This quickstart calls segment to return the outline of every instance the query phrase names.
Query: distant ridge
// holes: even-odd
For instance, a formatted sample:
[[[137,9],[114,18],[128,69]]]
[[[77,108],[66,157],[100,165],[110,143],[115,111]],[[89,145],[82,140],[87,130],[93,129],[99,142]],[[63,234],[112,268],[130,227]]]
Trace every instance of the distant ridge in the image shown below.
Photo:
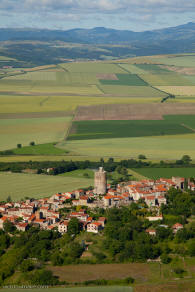
[[[96,27],[91,29],[87,29],[77,28],[69,30],[60,30],[38,29],[30,29],[26,28],[22,29],[2,28],[0,30],[0,41],[17,40],[29,40],[52,41],[62,41],[75,43],[94,44],[133,44],[153,42],[164,42],[171,41],[186,43],[195,43],[195,23],[191,22],[183,25],[161,29],[151,31],[147,30],[143,32],[136,32],[129,30],[123,30],[111,29],[103,27]]]

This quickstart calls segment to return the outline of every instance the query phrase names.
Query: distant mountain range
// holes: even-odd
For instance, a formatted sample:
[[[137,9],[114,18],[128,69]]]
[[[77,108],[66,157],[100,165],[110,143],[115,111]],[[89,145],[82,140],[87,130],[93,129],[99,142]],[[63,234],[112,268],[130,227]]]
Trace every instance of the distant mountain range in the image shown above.
[[[0,41],[15,40],[29,40],[52,41],[61,41],[74,43],[95,44],[133,44],[153,42],[163,42],[174,41],[189,42],[195,42],[195,23],[190,22],[186,24],[174,27],[149,31],[140,32],[136,32],[129,30],[122,30],[110,29],[103,27],[98,27],[91,29],[84,29],[78,28],[64,31],[60,30],[33,29],[12,29],[0,28]]]
[[[136,56],[141,56],[167,54],[195,53],[195,23],[191,22],[183,25],[168,28],[149,31],[139,32],[124,30],[118,30],[101,27],[97,27],[92,29],[73,29],[64,31],[60,30],[30,29],[14,29],[0,28],[0,55],[14,58],[23,63],[14,66],[30,66],[57,63],[71,59],[84,60],[82,59],[92,60],[110,60],[116,58],[126,58]]]

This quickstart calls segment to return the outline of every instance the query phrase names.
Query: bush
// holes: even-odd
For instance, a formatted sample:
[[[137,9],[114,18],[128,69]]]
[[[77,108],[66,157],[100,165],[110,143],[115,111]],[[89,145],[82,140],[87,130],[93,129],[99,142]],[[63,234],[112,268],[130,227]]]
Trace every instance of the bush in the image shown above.
[[[173,270],[177,275],[181,275],[186,271],[182,269],[184,268],[178,267]]]
[[[142,160],[143,158],[143,160],[146,159],[146,156],[141,154],[138,156],[139,157],[137,158]]]
[[[29,275],[29,278],[30,282],[34,285],[55,285],[59,284],[59,280],[55,277],[53,275],[51,271],[47,270],[36,270],[33,274]]]
[[[171,258],[166,254],[162,254],[160,257],[161,261],[163,264],[167,264],[171,262]]]
[[[24,260],[20,267],[21,271],[24,272],[32,271],[34,269],[34,265],[32,261],[28,260]]]

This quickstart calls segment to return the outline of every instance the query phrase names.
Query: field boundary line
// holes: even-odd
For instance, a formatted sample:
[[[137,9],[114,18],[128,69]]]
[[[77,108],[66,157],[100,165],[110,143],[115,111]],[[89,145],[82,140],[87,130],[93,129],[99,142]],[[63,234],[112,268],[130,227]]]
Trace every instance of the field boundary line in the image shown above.
[[[181,125],[187,129],[191,130],[191,131],[195,132],[195,129],[192,128],[187,125],[186,125],[182,123]]]
[[[117,64],[118,67],[124,71],[130,74],[133,74],[131,72],[121,66],[119,65],[121,64]],[[113,64],[114,64],[114,63],[113,62]]]
[[[40,102],[40,106],[43,106],[45,102],[47,102],[51,97],[52,96],[47,96],[46,98],[41,101]]]

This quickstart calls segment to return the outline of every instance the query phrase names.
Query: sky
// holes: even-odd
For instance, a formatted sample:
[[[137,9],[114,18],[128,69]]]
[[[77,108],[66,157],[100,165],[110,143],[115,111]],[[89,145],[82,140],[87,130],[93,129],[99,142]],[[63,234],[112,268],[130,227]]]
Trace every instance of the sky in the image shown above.
[[[19,28],[38,28],[59,29],[66,30],[74,28],[82,28],[105,27],[119,29],[124,29],[136,31],[140,31],[156,29],[184,24],[188,22],[195,22],[195,0],[0,0],[0,27]]]

